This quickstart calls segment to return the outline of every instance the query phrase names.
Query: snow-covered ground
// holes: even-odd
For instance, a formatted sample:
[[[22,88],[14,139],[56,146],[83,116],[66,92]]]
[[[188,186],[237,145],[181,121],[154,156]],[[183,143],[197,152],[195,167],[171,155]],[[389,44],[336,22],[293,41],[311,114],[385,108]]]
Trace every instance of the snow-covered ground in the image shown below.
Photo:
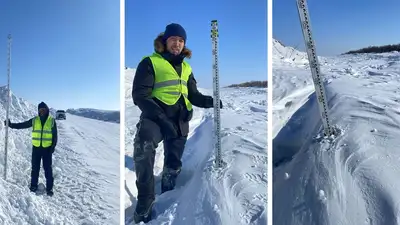
[[[36,225],[65,224],[119,224],[119,135],[119,124],[104,122],[67,114],[67,120],[57,120],[59,139],[53,158],[54,188],[54,197],[32,194],[29,190],[31,166],[31,155],[32,149],[30,129],[20,130],[9,129],[8,166],[7,180],[3,180],[4,162],[4,142],[5,128],[4,123],[5,115],[6,90],[3,86],[0,90],[0,155],[1,172],[0,187],[0,224]],[[37,115],[37,105],[31,104],[12,94],[12,104],[10,108],[10,118],[12,122],[21,122]],[[45,184],[44,172],[41,166],[39,182]]]
[[[178,179],[176,189],[157,197],[156,202],[157,218],[147,224],[201,225],[244,224],[267,224],[267,96],[267,89],[248,88],[228,89],[221,89],[221,97],[225,107],[221,110],[222,148],[223,159],[227,162],[227,167],[217,172],[212,166],[214,155],[212,139],[213,139],[213,109],[203,109],[195,108],[193,119],[190,123],[190,135],[184,152],[182,173]],[[125,188],[125,215],[127,219],[132,217],[135,208],[137,192],[135,181],[134,163],[132,158],[133,152],[133,140],[136,130],[135,126],[139,119],[140,111],[133,103],[131,95],[132,82],[135,71],[134,69],[127,69],[125,78],[126,117]],[[163,165],[163,150],[161,142],[158,148],[155,162],[156,194],[160,193],[160,178]],[[212,95],[212,90],[199,89],[202,93]]]
[[[273,170],[273,216],[274,224],[288,225],[303,224],[359,225],[363,224],[386,225],[400,223],[400,182],[398,178],[400,170],[400,104],[400,53],[350,55],[320,58],[322,72],[324,76],[332,124],[341,131],[337,138],[329,139],[320,138],[322,126],[311,75],[305,53],[282,46],[278,41],[274,41],[273,52]]]

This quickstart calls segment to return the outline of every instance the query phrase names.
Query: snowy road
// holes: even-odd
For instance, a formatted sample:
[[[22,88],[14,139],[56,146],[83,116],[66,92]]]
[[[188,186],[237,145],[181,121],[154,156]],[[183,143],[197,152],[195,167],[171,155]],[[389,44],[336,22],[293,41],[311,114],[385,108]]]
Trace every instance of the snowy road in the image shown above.
[[[33,195],[29,190],[31,159],[31,144],[30,129],[22,130],[9,130],[8,181],[0,180],[0,224],[32,224],[36,225],[63,224],[119,224],[119,124],[103,122],[67,114],[67,120],[63,121],[57,120],[59,136],[59,140],[53,157],[54,189],[54,197],[49,197],[45,195]],[[13,103],[10,114],[12,122],[21,122],[36,114],[37,107],[13,96]],[[1,120],[5,120],[4,105],[1,103],[0,114]],[[43,167],[41,169],[39,183],[45,183]],[[3,140],[0,145],[2,155],[4,155],[4,145]],[[0,125],[1,136],[4,137],[4,126]],[[3,172],[4,156],[1,163]]]

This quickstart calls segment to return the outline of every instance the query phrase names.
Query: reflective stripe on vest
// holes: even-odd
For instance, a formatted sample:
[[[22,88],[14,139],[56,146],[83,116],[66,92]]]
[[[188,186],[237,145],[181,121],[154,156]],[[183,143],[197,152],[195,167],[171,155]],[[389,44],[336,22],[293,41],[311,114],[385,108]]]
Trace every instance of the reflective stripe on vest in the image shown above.
[[[181,76],[180,77],[171,64],[159,54],[155,53],[151,56],[149,56],[153,66],[155,74],[155,79],[153,88],[152,92],[152,96],[156,98],[165,104],[170,105],[174,105],[179,99],[183,94],[184,98],[186,107],[189,111],[192,110],[192,105],[188,99],[188,89],[187,84],[189,77],[192,72],[191,66],[185,61],[182,64]]]
[[[38,147],[50,147],[52,144],[52,140],[53,136],[52,133],[52,129],[54,125],[54,119],[49,115],[43,127],[42,126],[41,121],[39,116],[37,116],[33,119],[32,123],[32,142],[33,146]]]

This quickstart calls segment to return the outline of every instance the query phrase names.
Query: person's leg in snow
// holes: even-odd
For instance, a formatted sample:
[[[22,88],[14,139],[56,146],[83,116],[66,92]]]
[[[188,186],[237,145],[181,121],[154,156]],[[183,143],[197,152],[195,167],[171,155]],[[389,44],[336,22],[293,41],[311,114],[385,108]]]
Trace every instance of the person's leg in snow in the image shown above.
[[[141,119],[137,125],[137,130],[134,142],[134,151],[133,156],[135,167],[136,177],[137,175],[136,185],[138,190],[137,203],[134,215],[135,223],[143,222],[147,222],[151,220],[152,207],[155,199],[153,166],[155,159],[155,150],[160,142],[162,141],[162,135],[159,126],[151,120],[145,119]]]
[[[181,137],[165,140],[164,141],[164,167],[162,177],[162,182],[161,187],[162,193],[169,191],[174,189],[176,182],[177,177],[181,170],[182,164],[181,159],[185,146],[187,140],[187,136],[179,136]]]
[[[42,156],[40,149],[33,147],[32,151],[31,166],[31,178],[30,191],[35,192],[37,191],[38,185],[38,181],[40,169],[41,160]]]
[[[53,194],[53,181],[54,183],[52,168],[52,154],[50,149],[46,148],[47,149],[42,149],[43,153],[43,168],[45,173],[46,183],[46,189],[47,195],[52,196]]]

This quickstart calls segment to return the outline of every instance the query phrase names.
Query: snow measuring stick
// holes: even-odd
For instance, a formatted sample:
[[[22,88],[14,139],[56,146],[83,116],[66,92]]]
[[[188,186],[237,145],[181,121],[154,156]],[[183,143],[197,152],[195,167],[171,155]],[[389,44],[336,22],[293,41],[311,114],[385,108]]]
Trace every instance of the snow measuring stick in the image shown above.
[[[213,64],[212,69],[213,67],[213,82],[214,116],[214,139],[215,159],[215,163],[217,167],[222,167],[221,149],[220,130],[220,103],[219,82],[218,59],[218,24],[217,20],[211,20],[211,32],[212,46]]]
[[[11,63],[11,46],[12,38],[10,33],[8,36],[8,58],[7,77],[7,99],[6,118],[5,137],[5,157],[4,176],[5,181],[7,178],[7,158],[8,150],[7,152],[8,142],[8,128],[9,124],[8,122],[9,116],[10,96],[10,83]]]
[[[319,107],[324,128],[324,132],[326,136],[334,135],[334,131],[329,120],[328,115],[328,107],[325,92],[321,75],[320,70],[318,58],[316,53],[315,46],[314,42],[312,38],[310,21],[308,11],[306,0],[297,0],[297,7],[300,20],[301,24],[302,31],[308,56],[310,68],[312,75]]]

